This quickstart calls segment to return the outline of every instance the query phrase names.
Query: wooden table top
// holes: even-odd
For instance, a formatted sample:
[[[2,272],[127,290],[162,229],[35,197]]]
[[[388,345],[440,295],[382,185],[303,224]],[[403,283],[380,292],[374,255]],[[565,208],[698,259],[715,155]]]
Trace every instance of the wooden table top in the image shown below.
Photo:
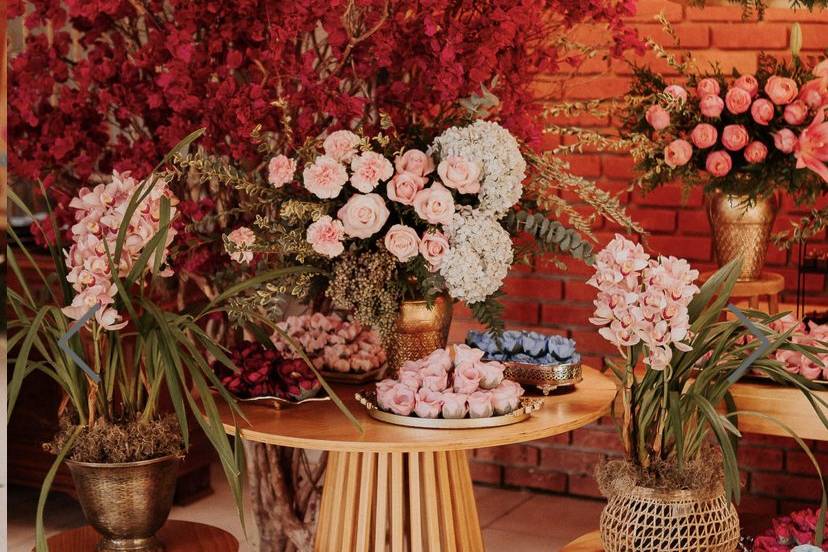
[[[236,552],[240,549],[238,540],[230,533],[210,525],[180,520],[169,520],[156,535],[165,547],[165,552]],[[88,552],[94,550],[102,537],[89,525],[82,527],[62,532],[47,539],[50,552]]]
[[[760,295],[776,294],[782,292],[785,287],[785,281],[783,275],[771,272],[762,272],[757,280],[745,281],[737,281],[731,294],[732,297],[750,297]],[[701,274],[699,278],[699,282],[706,282],[716,271],[709,271]]]
[[[361,387],[335,384],[334,389],[361,424],[364,430],[361,434],[331,401],[311,402],[278,410],[270,406],[245,404],[240,406],[250,424],[238,419],[242,438],[268,444],[311,449],[350,452],[414,452],[460,450],[501,445],[529,441],[567,432],[592,422],[607,413],[616,393],[614,380],[589,367],[583,367],[584,379],[574,390],[555,392],[546,397],[544,406],[527,420],[512,425],[490,428],[456,430],[446,429],[427,429],[403,427],[375,420],[368,415],[364,407],[355,400],[354,395]],[[220,402],[219,410],[228,433],[234,434],[234,421],[229,408]]]
[[[801,438],[828,441],[828,431],[814,411],[812,406],[798,388],[778,385],[772,382],[764,382],[754,378],[744,378],[730,389],[738,410],[760,412],[782,423],[793,430]],[[738,426],[741,432],[790,437],[785,429],[772,421],[762,417],[745,415],[739,417]],[[815,392],[823,401],[828,401],[828,390]],[[828,409],[820,406],[821,410],[828,416]]]
[[[598,531],[595,531],[582,536],[565,546],[560,552],[603,552],[603,547],[601,541],[600,535]]]

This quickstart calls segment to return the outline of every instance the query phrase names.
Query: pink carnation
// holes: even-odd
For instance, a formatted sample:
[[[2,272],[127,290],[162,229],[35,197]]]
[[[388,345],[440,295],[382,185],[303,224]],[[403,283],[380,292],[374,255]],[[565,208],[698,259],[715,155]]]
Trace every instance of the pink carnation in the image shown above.
[[[361,192],[366,193],[370,192],[382,181],[390,179],[393,174],[393,166],[383,155],[373,152],[368,151],[354,157],[351,162],[352,175],[350,180],[352,185]]]
[[[256,243],[256,234],[249,228],[242,226],[234,230],[227,235],[227,240],[235,246],[236,250],[230,254],[231,259],[239,263],[249,263],[253,258],[253,253],[249,248]]]
[[[303,172],[303,180],[305,188],[316,196],[321,199],[329,199],[337,197],[345,183],[349,180],[345,167],[332,157],[326,155],[317,157],[313,164],[307,165]]]
[[[330,134],[323,142],[323,148],[326,155],[338,162],[345,163],[350,162],[352,158],[356,153],[360,140],[359,136],[348,130],[339,130]]]
[[[324,215],[308,226],[307,233],[307,242],[311,244],[313,250],[327,257],[332,258],[341,254],[344,250],[343,240],[344,238],[344,228],[342,222],[333,219],[329,215]]]
[[[269,161],[268,168],[268,180],[270,184],[277,188],[281,187],[285,184],[293,180],[295,174],[296,166],[295,161],[281,154],[274,157]]]

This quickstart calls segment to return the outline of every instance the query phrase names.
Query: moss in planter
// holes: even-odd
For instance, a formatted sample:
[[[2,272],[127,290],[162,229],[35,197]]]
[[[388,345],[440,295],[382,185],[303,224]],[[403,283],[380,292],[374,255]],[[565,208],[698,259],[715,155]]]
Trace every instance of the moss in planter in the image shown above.
[[[178,422],[174,414],[147,421],[126,421],[112,424],[99,419],[94,426],[83,428],[68,456],[69,459],[82,462],[111,463],[131,462],[154,459],[172,454],[183,454],[184,450],[183,440]],[[63,416],[60,421],[60,430],[49,443],[44,444],[44,449],[56,455],[76,426],[75,421],[69,416]]]

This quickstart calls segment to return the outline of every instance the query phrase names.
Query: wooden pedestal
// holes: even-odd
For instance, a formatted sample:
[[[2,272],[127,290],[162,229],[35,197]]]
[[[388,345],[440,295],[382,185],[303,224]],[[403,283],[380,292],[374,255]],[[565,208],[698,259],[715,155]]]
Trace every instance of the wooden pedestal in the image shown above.
[[[446,551],[480,552],[484,549],[466,454],[462,451],[391,453],[357,452],[332,452],[329,460],[319,517],[315,551],[383,551],[389,549],[393,552]]]

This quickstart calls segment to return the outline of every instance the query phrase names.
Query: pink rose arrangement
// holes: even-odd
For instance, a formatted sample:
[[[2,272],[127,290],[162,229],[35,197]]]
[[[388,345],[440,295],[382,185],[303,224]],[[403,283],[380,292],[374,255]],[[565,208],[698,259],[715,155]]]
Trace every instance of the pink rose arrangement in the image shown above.
[[[682,73],[685,84],[669,83],[661,76],[647,69],[638,72],[627,109],[626,124],[620,138],[636,145],[632,150],[639,172],[638,183],[648,190],[680,179],[688,184],[703,183],[707,189],[754,197],[770,194],[782,187],[798,202],[809,202],[828,189],[828,123],[825,119],[828,104],[828,60],[824,60],[809,69],[802,59],[796,67],[763,55],[758,73],[729,78],[720,72],[705,75]]]
[[[116,171],[108,182],[91,188],[82,187],[69,204],[74,214],[74,223],[71,227],[72,243],[65,255],[65,263],[68,270],[67,279],[77,293],[70,304],[61,310],[71,319],[79,319],[95,305],[101,305],[95,314],[95,320],[104,330],[119,330],[127,324],[114,306],[118,290],[112,278],[110,255],[116,255],[116,242],[121,227],[128,228],[119,257],[112,262],[119,278],[126,278],[146,247],[161,228],[162,199],[169,203],[168,220],[175,219],[177,200],[168,189],[165,180],[153,178],[145,182],[138,181],[126,173],[121,174]],[[168,248],[176,236],[176,230],[168,227],[162,257],[156,262],[157,251],[148,264],[148,270],[159,267],[158,275],[166,277],[174,274],[167,264]],[[137,192],[142,197],[130,220],[125,220],[126,211]]]
[[[363,327],[358,321],[343,319],[336,313],[328,315],[317,313],[286,317],[284,321],[277,323],[277,327],[300,345],[312,363],[318,370],[345,373],[364,373],[376,370],[385,365],[387,356],[377,334],[371,330]],[[282,335],[276,331],[271,338],[276,350],[287,359],[298,359],[299,355]]]
[[[671,361],[674,348],[686,352],[691,330],[687,307],[699,289],[694,283],[700,273],[683,260],[672,257],[651,258],[642,247],[617,234],[596,257],[596,272],[586,283],[598,289],[599,293],[594,301],[595,310],[590,322],[600,327],[599,334],[621,350],[643,343],[645,350],[645,363],[653,370],[664,370]]]
[[[504,367],[500,362],[483,362],[484,351],[464,345],[456,345],[449,349],[437,349],[425,358],[404,363],[397,378],[382,380],[376,384],[377,405],[382,409],[403,416],[413,415],[423,418],[482,418],[510,413],[519,407],[524,390],[518,383],[503,378]]]

